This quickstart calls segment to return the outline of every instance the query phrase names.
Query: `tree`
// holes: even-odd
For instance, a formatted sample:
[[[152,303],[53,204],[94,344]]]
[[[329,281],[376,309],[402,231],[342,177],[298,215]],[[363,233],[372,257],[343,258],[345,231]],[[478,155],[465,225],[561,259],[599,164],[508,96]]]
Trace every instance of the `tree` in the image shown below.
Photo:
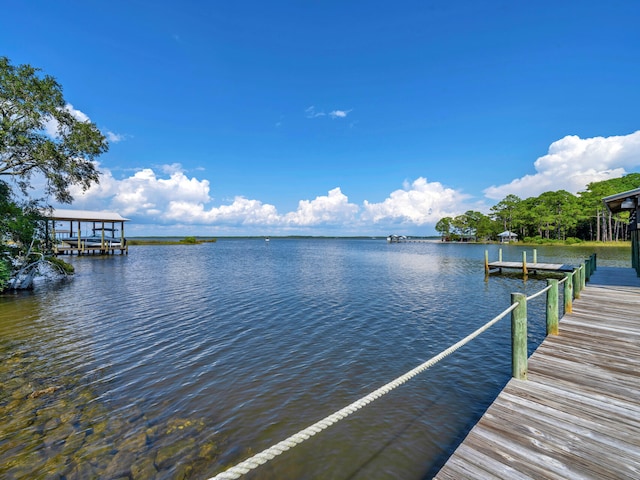
[[[108,150],[108,144],[105,137],[93,123],[75,117],[71,108],[62,95],[62,88],[53,77],[40,74],[40,70],[27,65],[13,66],[6,57],[0,57],[0,291],[11,285],[30,286],[33,277],[43,264],[53,265],[57,268],[64,268],[61,262],[46,258],[41,250],[45,234],[42,228],[41,201],[28,197],[33,175],[44,178],[46,193],[62,203],[70,203],[73,199],[69,188],[78,184],[84,191],[100,179],[94,161],[96,157]],[[13,179],[24,196],[23,200],[16,200],[11,184],[2,178]]]
[[[612,220],[615,222],[615,227],[619,227],[620,219],[627,215],[621,215],[612,219],[610,212],[606,211],[602,202],[602,198],[626,191],[635,189],[640,187],[640,173],[631,173],[622,177],[596,182],[589,183],[585,192],[579,192],[580,203],[584,221],[590,236],[598,241],[612,240],[614,228],[612,224]]]
[[[96,157],[108,150],[108,144],[105,137],[93,123],[76,119],[63,96],[61,87],[53,77],[39,74],[40,70],[28,65],[13,66],[6,57],[0,57],[0,175],[14,177],[23,194],[27,195],[32,176],[37,173],[42,174],[46,182],[45,193],[52,195],[61,203],[70,203],[73,199],[69,189],[73,185],[79,185],[84,191],[100,179],[94,163]]]
[[[453,221],[451,217],[445,217],[440,219],[435,226],[435,230],[440,233],[443,241],[447,239],[450,236],[452,227],[452,221]]]
[[[514,215],[521,200],[517,195],[509,194],[501,201],[489,209],[493,212],[491,215],[495,221],[501,222],[505,230],[512,231],[513,227]]]

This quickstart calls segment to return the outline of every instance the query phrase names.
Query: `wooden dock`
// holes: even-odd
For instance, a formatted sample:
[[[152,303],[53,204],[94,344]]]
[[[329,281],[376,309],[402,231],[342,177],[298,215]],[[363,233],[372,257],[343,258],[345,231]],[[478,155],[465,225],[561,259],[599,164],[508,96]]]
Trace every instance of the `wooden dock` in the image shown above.
[[[498,261],[496,262],[489,262],[488,266],[490,270],[515,269],[522,271],[525,266],[528,271],[547,271],[568,272],[572,272],[576,267],[572,265],[566,264],[541,263],[539,262],[533,263],[513,262]]]
[[[529,359],[528,380],[511,379],[493,403],[435,477],[442,480],[467,478],[498,479],[640,479],[640,280],[633,269],[599,267],[573,304],[573,312],[564,316],[560,322],[560,335],[549,335]]]

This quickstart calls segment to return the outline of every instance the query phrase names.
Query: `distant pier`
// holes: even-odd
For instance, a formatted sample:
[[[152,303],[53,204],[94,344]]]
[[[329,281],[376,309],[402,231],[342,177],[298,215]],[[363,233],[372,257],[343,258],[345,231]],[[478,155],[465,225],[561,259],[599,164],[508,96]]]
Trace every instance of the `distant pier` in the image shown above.
[[[537,255],[537,251],[533,249],[533,262],[527,262],[527,253],[523,251],[522,261],[503,261],[502,256],[502,248],[499,251],[499,257],[497,261],[490,262],[488,258],[488,251],[485,251],[485,274],[488,275],[496,273],[502,273],[503,269],[517,270],[522,271],[525,275],[531,272],[542,271],[556,272],[561,273],[568,272],[572,272],[578,267],[568,264],[561,264],[538,262]],[[592,260],[595,262],[595,258]]]

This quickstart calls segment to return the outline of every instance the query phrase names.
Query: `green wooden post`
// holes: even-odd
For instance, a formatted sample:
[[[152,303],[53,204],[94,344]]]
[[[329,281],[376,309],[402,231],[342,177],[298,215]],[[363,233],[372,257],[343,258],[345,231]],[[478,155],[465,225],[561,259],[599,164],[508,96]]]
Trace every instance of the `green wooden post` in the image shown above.
[[[585,266],[584,275],[585,284],[590,281],[591,273],[591,258],[590,258],[585,261],[584,266]]]
[[[526,260],[526,251],[523,251],[523,259],[522,263],[523,273],[525,276],[528,274]]]
[[[573,273],[565,272],[566,281],[564,283],[564,313],[567,314],[572,313],[573,288],[573,284],[572,280],[573,278]]]
[[[579,272],[580,272],[579,268],[575,268],[573,272],[573,298],[576,299],[580,298],[580,287],[579,289],[580,283]]]
[[[585,287],[586,285],[585,280],[585,276],[586,266],[584,262],[580,267],[581,273],[580,277],[581,285],[581,292]]]
[[[597,255],[595,252],[593,255],[593,270],[596,271],[597,269]]]
[[[546,318],[547,328],[547,335],[558,335],[558,279],[548,279],[547,284],[551,287],[547,292]]]
[[[498,261],[501,262],[502,262],[502,250],[500,247],[498,254]]]
[[[533,262],[534,264],[537,263],[537,249],[533,249]]]
[[[523,380],[527,380],[527,303],[526,296],[521,293],[511,293],[511,304],[519,304],[511,313],[512,360],[512,376],[517,379]]]

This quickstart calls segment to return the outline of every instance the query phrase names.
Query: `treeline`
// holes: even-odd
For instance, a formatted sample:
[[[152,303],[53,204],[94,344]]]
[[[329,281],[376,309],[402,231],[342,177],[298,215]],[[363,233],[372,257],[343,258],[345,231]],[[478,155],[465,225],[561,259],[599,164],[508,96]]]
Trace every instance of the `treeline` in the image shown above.
[[[622,177],[588,184],[586,190],[575,195],[563,190],[543,193],[537,197],[522,199],[515,195],[509,195],[492,207],[488,215],[475,211],[468,211],[461,215],[442,218],[436,225],[436,229],[445,240],[471,240],[484,241],[497,239],[499,233],[507,231],[517,234],[519,240],[543,242],[549,240],[560,240],[570,243],[586,240],[595,241],[614,241],[629,239],[628,222],[630,213],[624,212],[612,215],[601,200],[605,197],[640,187],[640,173],[632,173]]]

